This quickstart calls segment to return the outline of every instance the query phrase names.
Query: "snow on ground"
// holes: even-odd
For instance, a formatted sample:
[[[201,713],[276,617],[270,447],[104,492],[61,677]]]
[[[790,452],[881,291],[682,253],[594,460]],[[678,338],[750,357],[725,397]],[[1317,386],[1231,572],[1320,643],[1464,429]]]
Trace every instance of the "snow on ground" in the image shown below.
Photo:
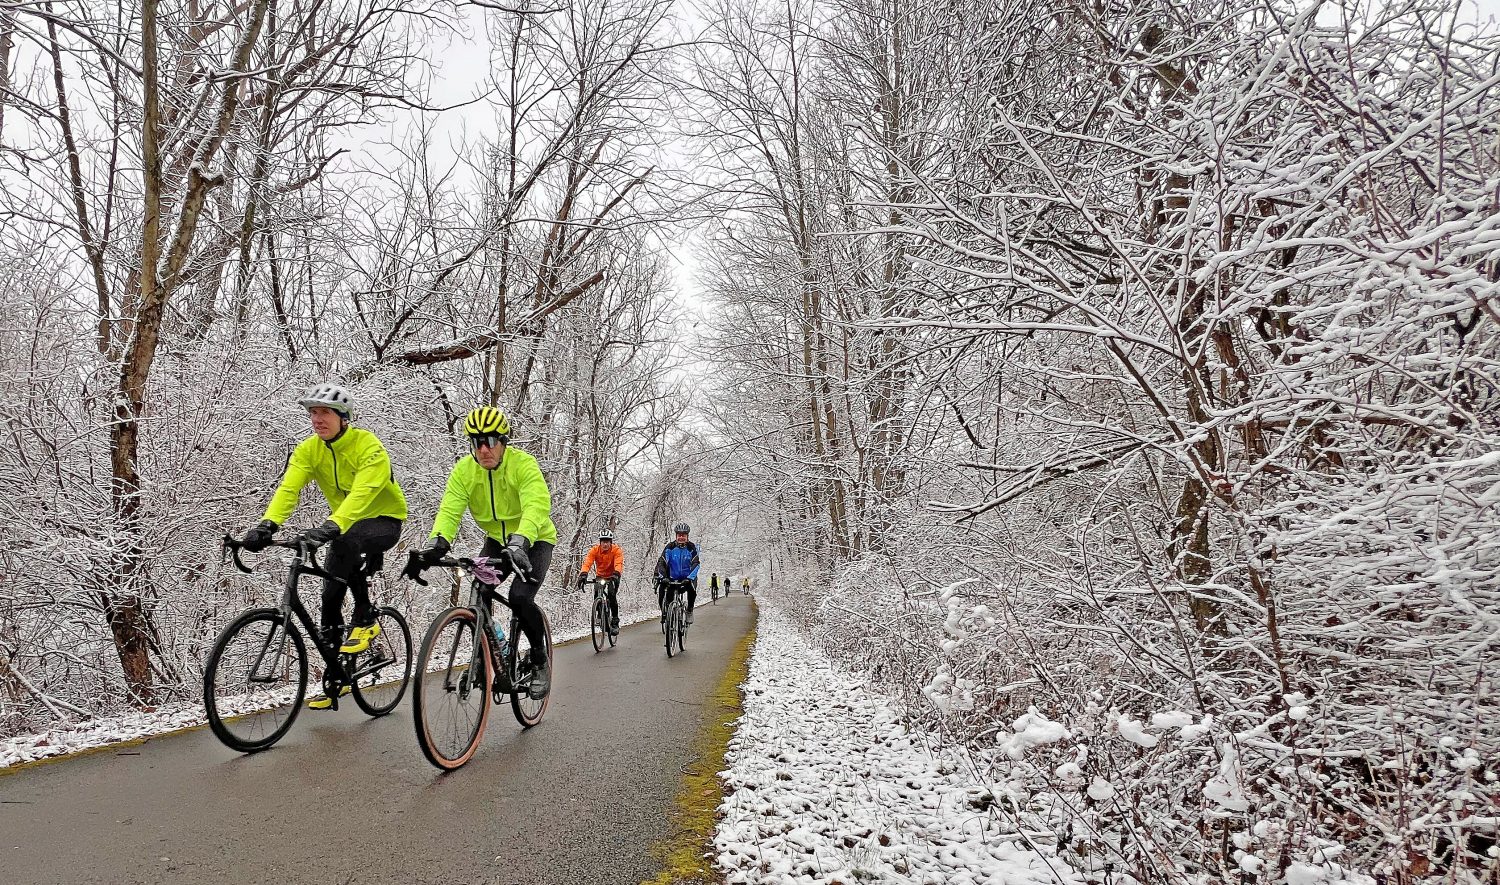
[[[955,760],[929,751],[922,735],[906,731],[892,705],[800,640],[793,628],[771,608],[763,606],[745,694],[745,713],[727,756],[731,768],[722,774],[728,789],[715,842],[727,883],[853,885],[863,882],[957,885],[1029,885],[1033,883],[1081,883],[1081,879],[1061,861],[1028,845],[999,812],[991,789]]]
[[[127,741],[137,740],[206,724],[206,714],[201,699],[159,705],[148,712],[136,712],[87,720],[44,731],[0,740],[0,769],[32,761],[75,753]],[[554,643],[589,637],[589,628],[585,626],[554,634]],[[637,612],[627,617],[622,612],[622,626],[658,618],[655,610],[648,612]],[[317,677],[309,675],[309,697],[319,692]],[[413,635],[413,656],[418,652],[423,634]],[[311,665],[320,669],[321,661],[310,647]],[[232,713],[252,712],[231,706],[228,711]]]

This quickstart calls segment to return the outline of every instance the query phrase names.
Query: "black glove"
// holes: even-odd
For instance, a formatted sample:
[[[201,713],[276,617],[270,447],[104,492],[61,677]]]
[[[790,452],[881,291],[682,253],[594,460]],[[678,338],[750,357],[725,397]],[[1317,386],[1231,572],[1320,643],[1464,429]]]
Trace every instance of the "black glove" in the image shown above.
[[[313,529],[305,532],[300,536],[300,541],[314,548],[322,546],[340,535],[343,531],[337,523],[330,519]]]
[[[257,525],[246,531],[241,540],[242,548],[250,552],[258,552],[266,548],[270,543],[279,527],[276,522],[269,520],[263,520]]]
[[[424,565],[433,565],[447,556],[451,548],[450,543],[440,535],[432,538],[428,546],[419,552],[420,559]]]
[[[510,552],[512,561],[517,570],[524,573],[530,573],[531,565],[527,552],[530,542],[521,534],[511,534],[506,546]]]
[[[578,578],[577,584],[579,589],[583,587],[587,581],[587,573],[581,573]]]

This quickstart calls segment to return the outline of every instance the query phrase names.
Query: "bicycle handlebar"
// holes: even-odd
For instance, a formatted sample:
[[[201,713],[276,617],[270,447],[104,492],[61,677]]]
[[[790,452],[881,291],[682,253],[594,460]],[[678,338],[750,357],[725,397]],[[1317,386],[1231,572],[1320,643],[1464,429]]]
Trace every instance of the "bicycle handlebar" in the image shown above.
[[[304,571],[320,577],[330,578],[341,583],[348,583],[329,574],[317,563],[315,556],[316,546],[298,536],[290,540],[270,540],[267,547],[277,547],[299,551],[311,562],[311,566],[303,566]],[[246,565],[240,557],[240,551],[246,548],[243,542],[226,533],[221,542],[225,554],[232,559],[234,565],[240,572],[248,574],[253,573],[253,568]]]
[[[422,559],[420,550],[411,550],[408,554],[408,564],[403,574],[411,576],[414,582],[422,586],[428,586],[428,582],[421,577],[421,573],[428,568],[436,567],[459,568],[473,575],[477,562],[475,558],[446,556],[437,561],[429,562]],[[530,580],[529,571],[518,568],[514,560],[514,553],[508,546],[502,549],[502,558],[511,568],[501,576],[517,574],[524,580]]]
[[[236,568],[243,573],[251,573],[252,569],[244,564],[240,557],[239,551],[243,548],[243,543],[226,533],[223,537],[221,544],[225,556],[231,557]]]

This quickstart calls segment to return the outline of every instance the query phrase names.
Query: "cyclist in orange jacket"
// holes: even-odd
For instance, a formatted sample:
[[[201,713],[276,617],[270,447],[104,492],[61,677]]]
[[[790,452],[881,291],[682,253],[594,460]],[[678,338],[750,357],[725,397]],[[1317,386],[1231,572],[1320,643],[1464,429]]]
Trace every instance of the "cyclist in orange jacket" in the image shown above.
[[[600,532],[599,542],[588,551],[582,565],[578,583],[581,589],[591,568],[595,571],[597,578],[605,583],[605,589],[608,602],[610,623],[609,628],[611,635],[618,635],[619,623],[617,592],[624,563],[623,550],[612,542],[612,531],[606,529]]]

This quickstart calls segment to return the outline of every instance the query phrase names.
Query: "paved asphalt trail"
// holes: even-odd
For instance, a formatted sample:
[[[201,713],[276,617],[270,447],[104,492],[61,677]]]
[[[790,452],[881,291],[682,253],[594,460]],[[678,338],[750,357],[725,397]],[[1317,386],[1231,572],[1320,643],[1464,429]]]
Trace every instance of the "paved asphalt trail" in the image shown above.
[[[702,701],[724,672],[728,653],[753,624],[751,601],[739,595],[709,606],[703,593],[684,654],[668,661],[655,621],[623,629],[619,647],[596,655],[587,639],[557,649],[553,702],[542,724],[523,733],[507,706],[494,709],[482,748],[466,767],[446,775],[426,763],[414,741],[409,695],[391,715],[372,721],[350,701],[332,714],[303,710],[288,736],[267,752],[244,757],[223,747],[206,728],[133,746],[0,775],[0,883],[443,883],[547,885],[637,883],[660,870],[649,849],[668,834],[667,820],[699,721]]]

